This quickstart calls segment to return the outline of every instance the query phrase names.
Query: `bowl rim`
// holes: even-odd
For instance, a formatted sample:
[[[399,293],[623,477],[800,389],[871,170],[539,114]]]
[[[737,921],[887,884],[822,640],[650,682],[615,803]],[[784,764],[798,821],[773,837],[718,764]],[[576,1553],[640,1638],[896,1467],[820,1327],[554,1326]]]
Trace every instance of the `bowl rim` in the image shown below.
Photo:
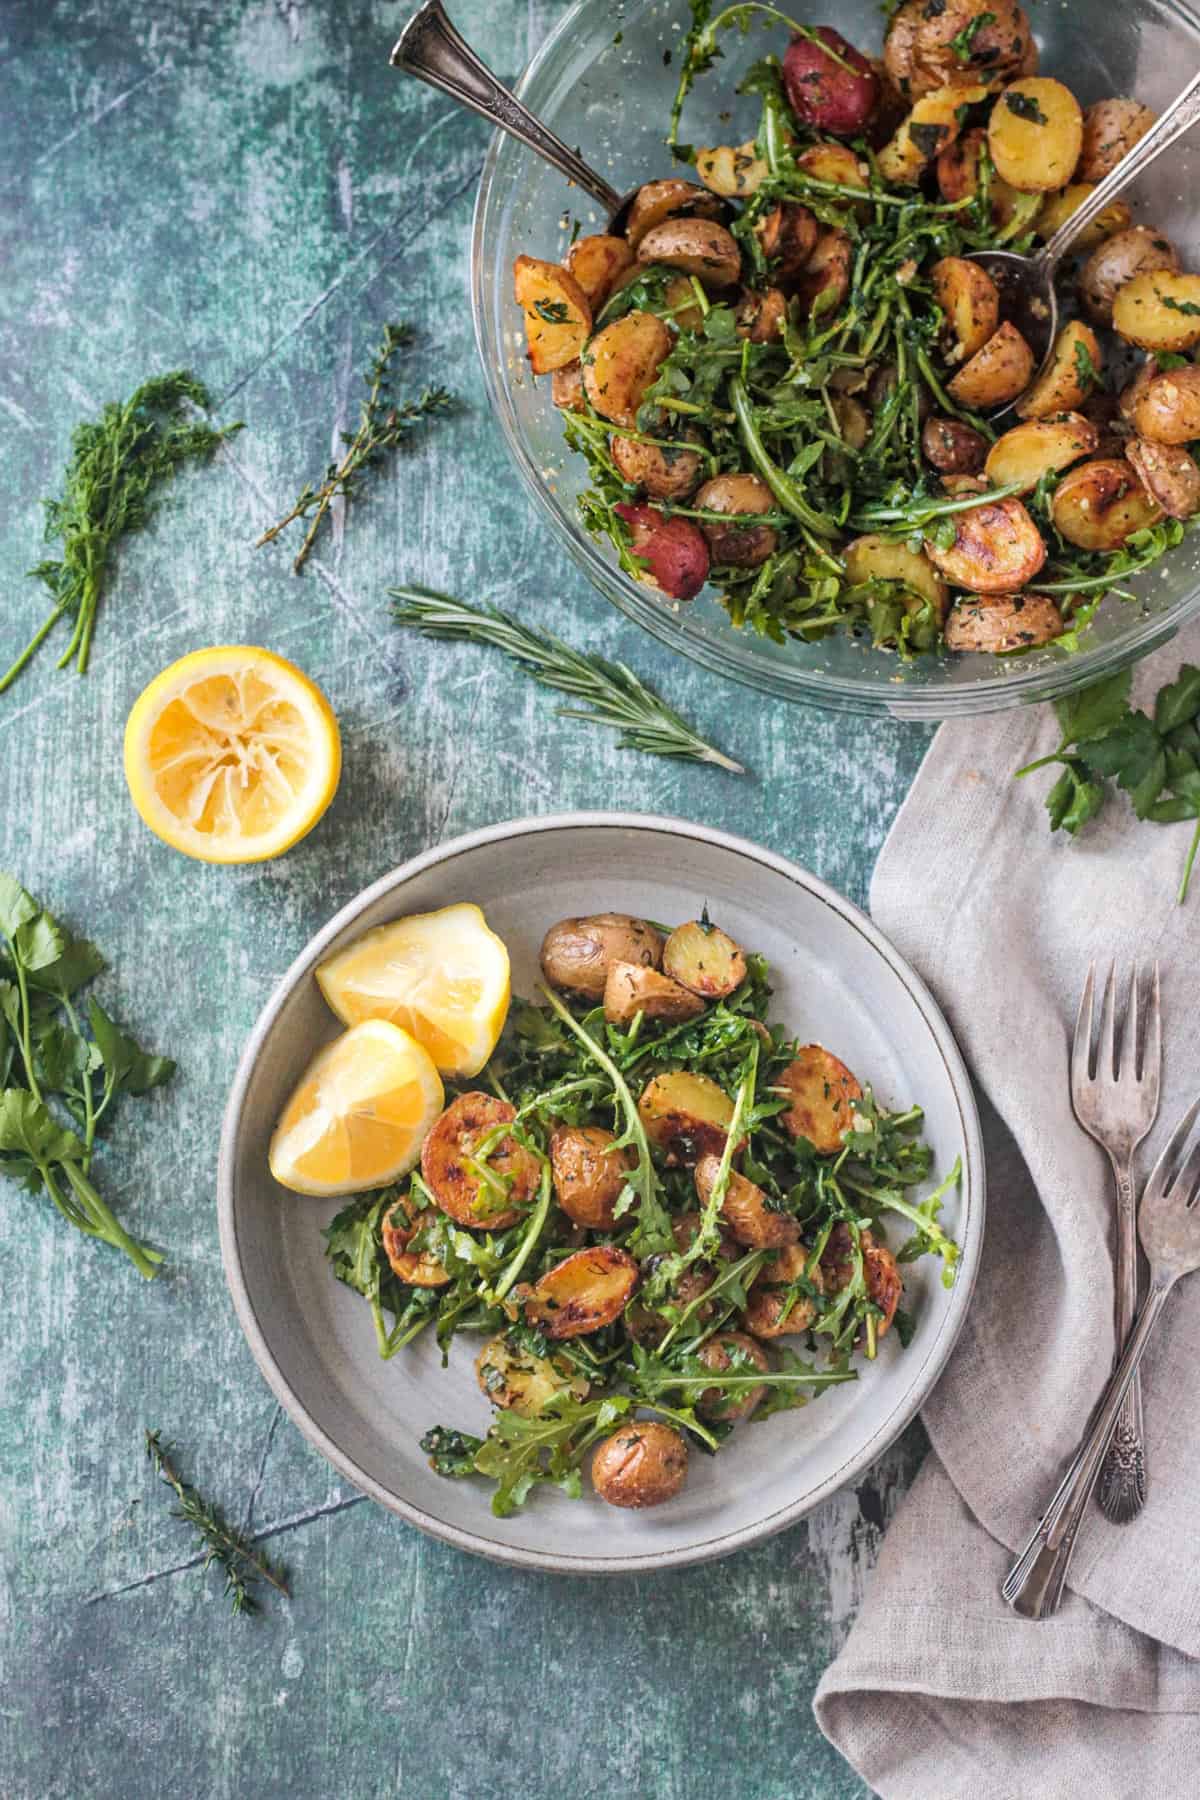
[[[342,906],[296,956],[257,1018],[238,1062],[222,1122],[217,1169],[217,1205],[222,1262],[236,1315],[260,1371],[282,1407],[310,1443],[360,1491],[432,1537],[495,1562],[550,1573],[591,1575],[641,1572],[713,1561],[789,1527],[868,1468],[905,1429],[939,1379],[964,1323],[978,1273],[986,1209],[986,1173],[980,1124],[970,1077],[946,1019],[923,981],[863,911],[799,864],[736,835],[679,818],[632,812],[581,811],[498,822],[436,845],[386,873]],[[765,1517],[674,1550],[602,1556],[529,1551],[443,1521],[384,1486],[359,1465],[323,1429],[291,1387],[269,1345],[241,1264],[234,1178],[248,1086],[264,1046],[292,992],[310,975],[329,945],[378,900],[398,893],[418,874],[500,840],[583,828],[669,833],[729,851],[778,873],[824,904],[863,937],[905,987],[932,1038],[944,1066],[957,1111],[963,1147],[961,1254],[957,1281],[921,1361],[895,1406],[863,1445],[812,1491]]]
[[[718,638],[692,625],[686,610],[633,581],[614,565],[576,519],[555,500],[535,459],[528,453],[501,371],[504,354],[503,337],[492,330],[495,298],[506,273],[486,265],[484,247],[493,196],[507,184],[497,182],[501,154],[510,148],[506,132],[496,130],[486,152],[472,220],[469,279],[475,337],[489,403],[499,423],[506,450],[527,493],[552,526],[556,538],[593,585],[622,612],[667,647],[711,671],[794,703],[817,704],[827,709],[928,721],[980,715],[1051,700],[1113,675],[1166,643],[1200,610],[1200,583],[1166,612],[1139,619],[1118,639],[1021,673],[1021,659],[994,658],[997,674],[962,687],[927,685],[907,687],[898,658],[891,677],[868,680],[759,659],[757,637],[729,626]],[[577,0],[532,56],[512,90],[522,99],[597,0]],[[1190,11],[1167,0],[1170,10],[1200,29]],[[509,154],[522,154],[522,147],[513,144]]]

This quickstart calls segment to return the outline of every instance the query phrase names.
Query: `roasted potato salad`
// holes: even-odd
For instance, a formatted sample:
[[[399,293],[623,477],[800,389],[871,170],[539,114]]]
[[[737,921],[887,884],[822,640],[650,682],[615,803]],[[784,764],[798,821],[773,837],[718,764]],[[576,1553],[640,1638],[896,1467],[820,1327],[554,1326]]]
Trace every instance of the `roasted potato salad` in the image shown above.
[[[586,1400],[590,1383],[564,1358],[537,1355],[518,1341],[512,1333],[494,1336],[486,1342],[475,1360],[477,1381],[486,1398],[496,1407],[510,1409],[525,1418],[536,1418],[565,1394],[577,1401]]]

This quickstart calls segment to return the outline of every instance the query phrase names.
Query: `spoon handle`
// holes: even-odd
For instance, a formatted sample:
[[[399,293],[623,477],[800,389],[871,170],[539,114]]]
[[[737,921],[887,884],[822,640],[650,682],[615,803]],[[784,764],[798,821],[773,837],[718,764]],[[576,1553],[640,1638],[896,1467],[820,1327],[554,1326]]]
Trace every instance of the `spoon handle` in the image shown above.
[[[1197,73],[1151,128],[1131,149],[1048,241],[1035,259],[1042,279],[1050,279],[1058,263],[1078,237],[1106,206],[1126,189],[1155,159],[1200,118],[1200,73]]]
[[[404,28],[390,56],[391,65],[435,87],[525,144],[596,200],[611,217],[620,204],[620,196],[573,151],[566,146],[505,88],[470,48],[449,19],[440,0],[426,0]]]

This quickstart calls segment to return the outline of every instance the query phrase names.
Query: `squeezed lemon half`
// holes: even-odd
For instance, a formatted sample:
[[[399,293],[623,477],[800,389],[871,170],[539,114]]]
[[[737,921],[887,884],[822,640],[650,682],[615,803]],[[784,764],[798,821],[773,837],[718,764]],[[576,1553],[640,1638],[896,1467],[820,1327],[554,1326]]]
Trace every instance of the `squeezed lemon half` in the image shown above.
[[[249,646],[223,646],[193,652],[168,667],[147,686],[130,711],[124,741],[125,773],[134,804],[143,821],[168,845],[194,858],[217,863],[241,863],[277,857],[310,831],[331,803],[340,777],[341,751],[337,721],[325,696],[295,665],[265,649]]]
[[[295,1192],[318,1196],[335,1196],[387,1185],[409,1171],[418,1161],[423,1140],[442,1110],[444,1095],[441,1080],[429,1054],[406,1032],[385,1020],[368,1020],[352,1028],[319,1053],[306,1070],[281,1115],[269,1148],[269,1166],[276,1181]]]
[[[504,943],[489,927],[479,906],[459,902],[430,913],[415,914],[374,929],[317,968],[317,980],[330,1007],[344,1023],[352,1026],[365,1019],[385,1019],[405,1029],[428,1051],[441,1075],[459,1079],[476,1075],[490,1058],[504,1024],[510,1000],[510,963]]]

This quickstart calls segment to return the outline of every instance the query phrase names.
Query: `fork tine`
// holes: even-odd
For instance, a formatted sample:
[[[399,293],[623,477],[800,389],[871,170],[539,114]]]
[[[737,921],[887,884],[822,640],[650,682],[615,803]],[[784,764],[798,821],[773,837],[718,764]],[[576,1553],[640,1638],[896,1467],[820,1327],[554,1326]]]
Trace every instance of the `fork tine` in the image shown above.
[[[1173,1184],[1191,1134],[1200,1115],[1200,1098],[1196,1099],[1185,1113],[1159,1157],[1146,1184],[1142,1205],[1157,1203]]]
[[[1076,1020],[1071,1057],[1071,1082],[1073,1095],[1078,1095],[1087,1085],[1090,1080],[1090,1068],[1095,978],[1095,962],[1089,965]]]
[[[1115,1041],[1116,989],[1116,963],[1111,961],[1104,989],[1101,1012],[1100,1029],[1096,1060],[1097,1077],[1105,1076],[1115,1080],[1117,1071]]]
[[[1134,1079],[1141,1081],[1144,1069],[1144,1058],[1140,1032],[1139,993],[1141,974],[1140,964],[1134,961],[1130,974],[1124,1037],[1122,1044],[1122,1070],[1123,1074],[1127,1065]]]
[[[1143,1067],[1145,1078],[1151,1082],[1156,1095],[1160,1078],[1162,1054],[1161,1041],[1161,1002],[1159,965],[1157,959],[1153,965],[1153,976],[1150,997],[1150,1014],[1146,1030],[1146,1040],[1143,1057]]]
[[[1200,1188],[1200,1137],[1198,1137],[1180,1167],[1167,1196],[1167,1203],[1172,1204],[1179,1203],[1187,1207],[1191,1206]]]

